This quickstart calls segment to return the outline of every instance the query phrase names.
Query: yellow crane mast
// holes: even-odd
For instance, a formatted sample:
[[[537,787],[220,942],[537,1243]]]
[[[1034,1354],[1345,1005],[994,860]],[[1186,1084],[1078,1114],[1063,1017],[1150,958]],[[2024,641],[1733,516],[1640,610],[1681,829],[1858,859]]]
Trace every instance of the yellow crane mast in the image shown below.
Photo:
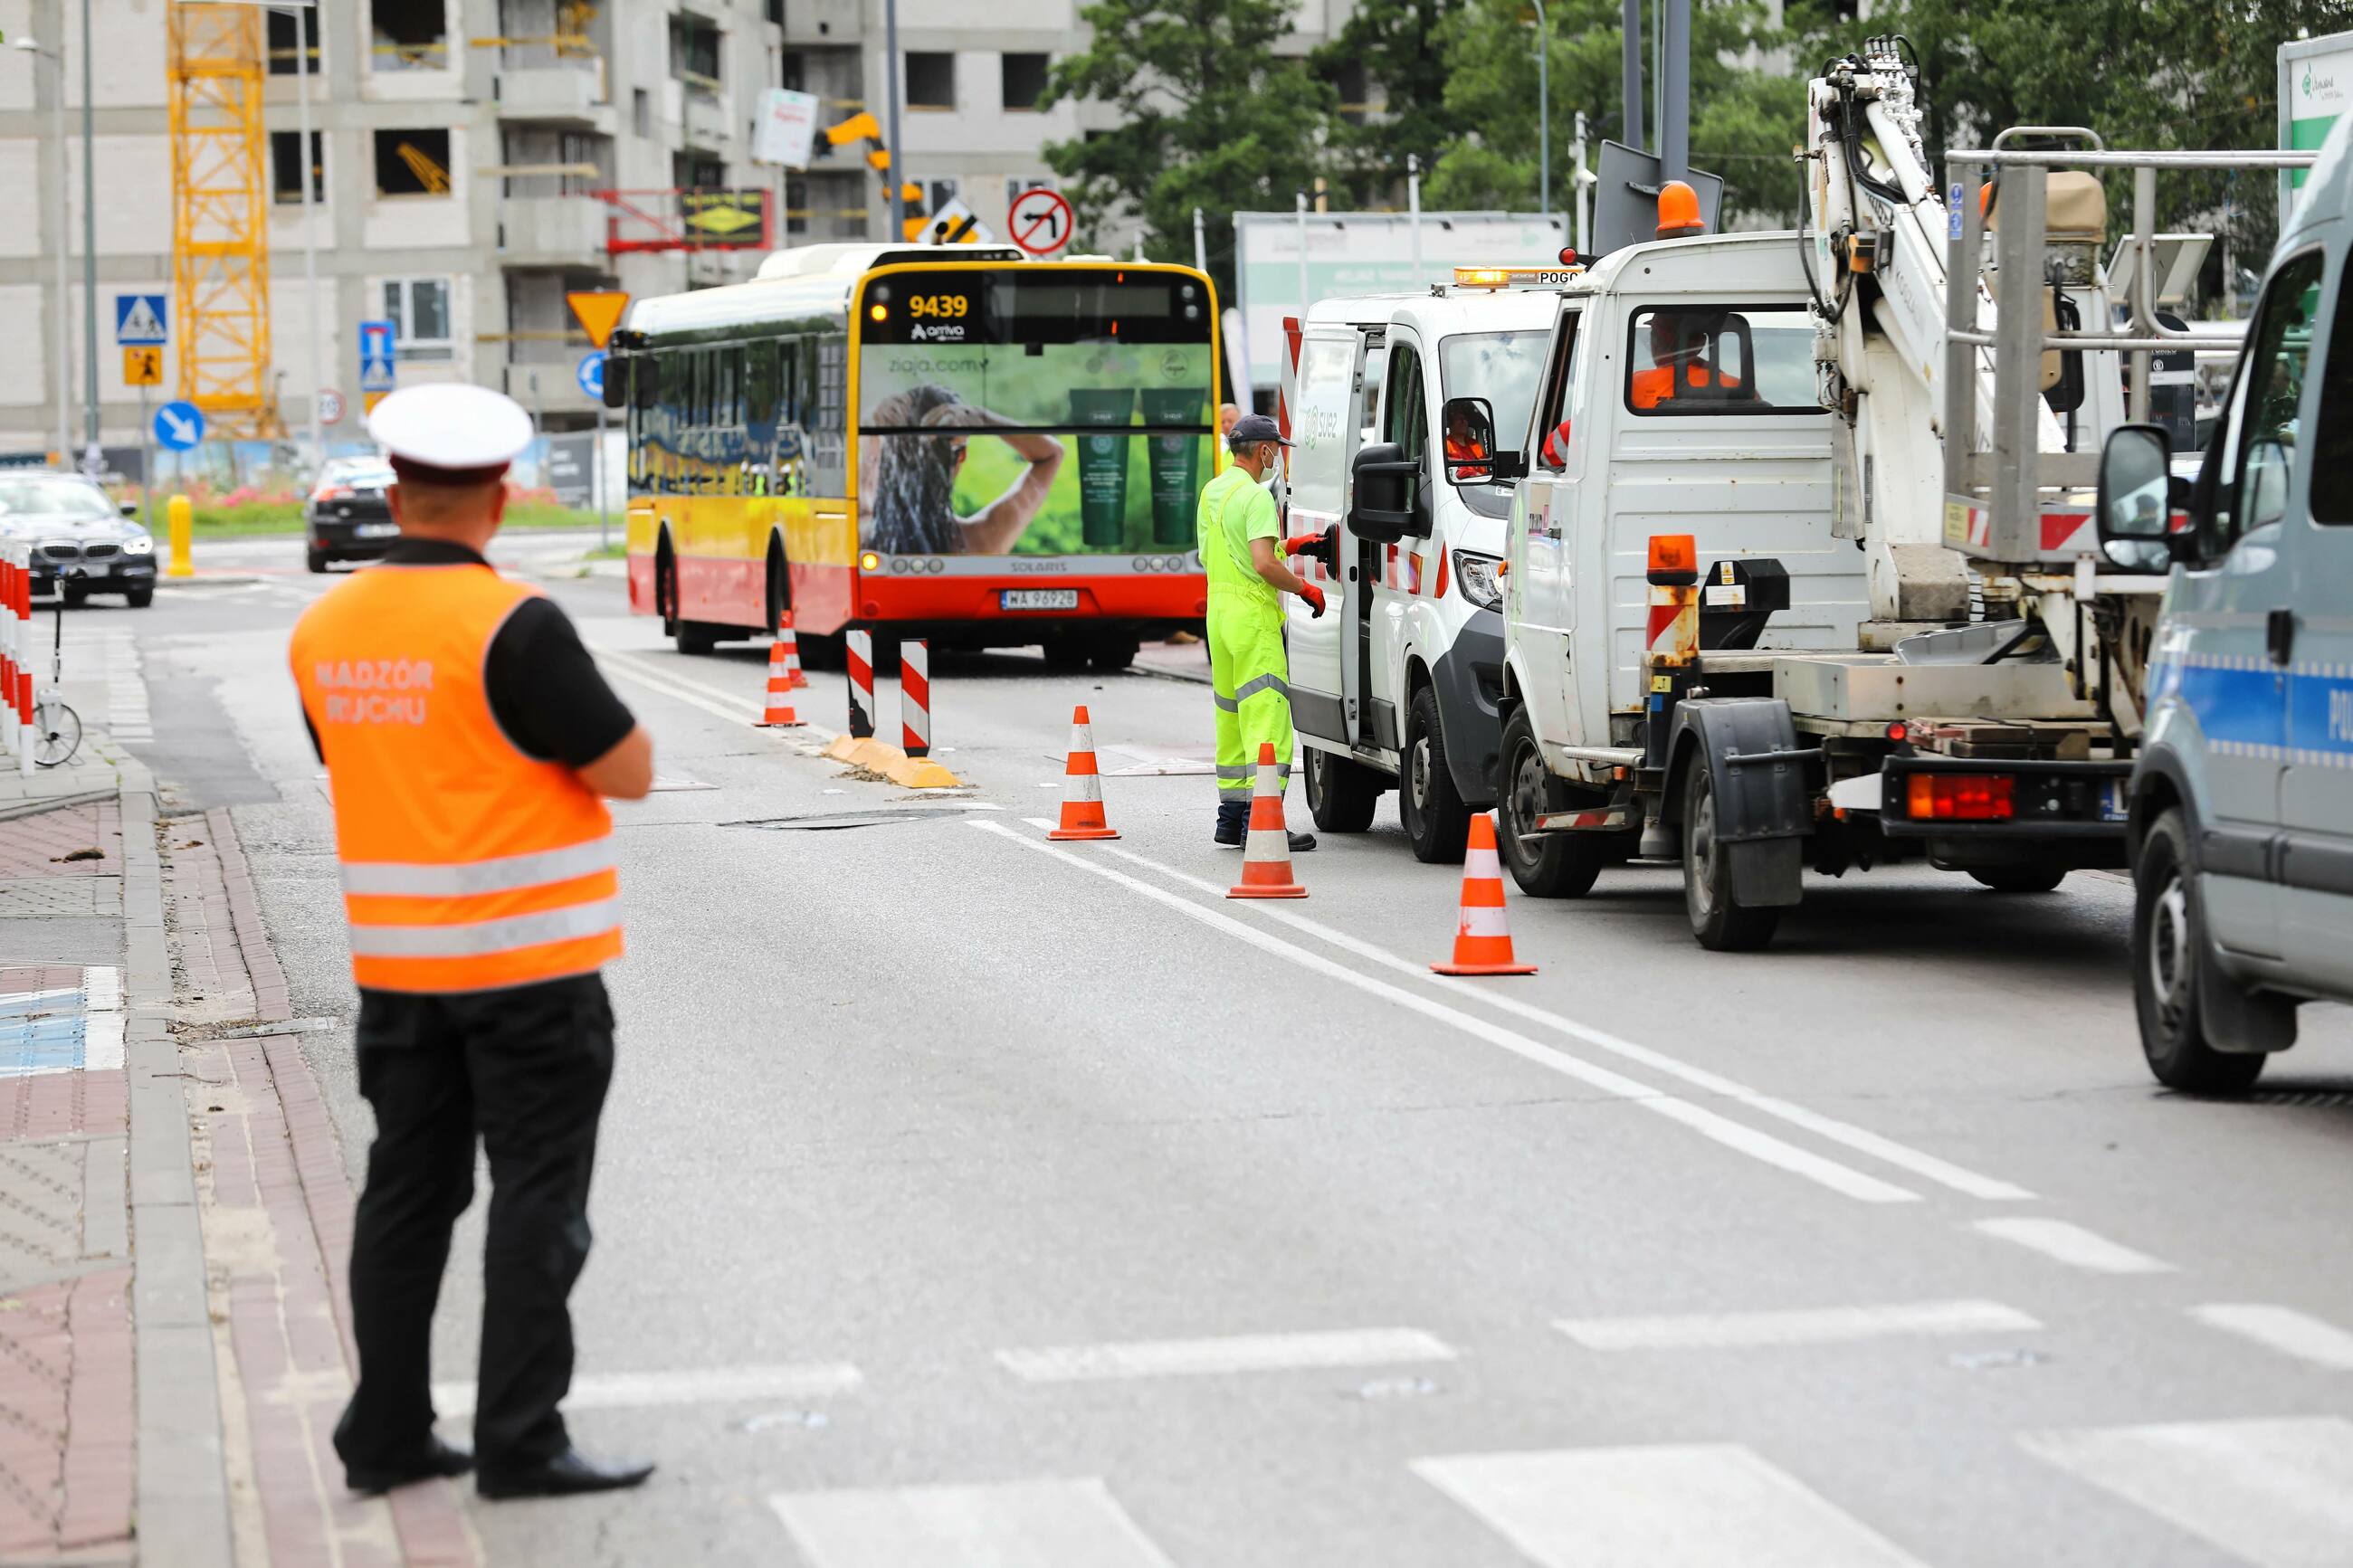
[[[167,5],[170,35],[170,126],[173,170],[174,292],[179,321],[179,390],[223,437],[282,437],[274,395],[269,302],[268,191],[263,107],[266,52],[263,12],[252,5],[181,2]]]

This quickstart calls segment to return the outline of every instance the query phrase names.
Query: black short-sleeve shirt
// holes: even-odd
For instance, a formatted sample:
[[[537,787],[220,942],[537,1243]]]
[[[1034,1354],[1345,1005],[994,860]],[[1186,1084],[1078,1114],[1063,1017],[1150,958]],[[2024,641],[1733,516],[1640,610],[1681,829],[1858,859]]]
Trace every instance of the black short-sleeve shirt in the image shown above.
[[[486,692],[494,719],[510,740],[529,757],[576,768],[593,763],[611,751],[636,726],[634,716],[606,682],[565,612],[550,598],[535,595],[521,602],[495,634],[485,657]],[[457,542],[405,538],[384,557],[388,565],[487,564],[479,553]],[[310,731],[314,752],[319,750],[315,729]]]

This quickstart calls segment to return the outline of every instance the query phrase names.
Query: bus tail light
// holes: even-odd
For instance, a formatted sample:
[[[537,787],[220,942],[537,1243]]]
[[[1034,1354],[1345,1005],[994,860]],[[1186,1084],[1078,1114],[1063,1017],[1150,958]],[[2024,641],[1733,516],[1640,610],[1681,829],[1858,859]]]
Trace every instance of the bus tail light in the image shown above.
[[[878,552],[869,551],[861,553],[859,559],[860,570],[870,573],[880,571],[881,560]]]
[[[1914,773],[1906,780],[1906,814],[1915,820],[1988,821],[2010,820],[2014,815],[2013,798],[2015,781],[2013,775],[1937,773]]]

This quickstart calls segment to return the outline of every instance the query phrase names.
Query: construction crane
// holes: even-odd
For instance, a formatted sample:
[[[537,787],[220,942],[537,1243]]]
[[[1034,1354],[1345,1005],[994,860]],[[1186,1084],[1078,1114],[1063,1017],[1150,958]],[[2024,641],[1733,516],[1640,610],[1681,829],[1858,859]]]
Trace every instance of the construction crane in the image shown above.
[[[829,145],[839,148],[862,140],[867,145],[866,163],[884,179],[886,194],[892,173],[892,153],[886,144],[881,125],[872,112],[862,110],[823,132]],[[911,241],[921,237],[927,219],[923,209],[924,187],[912,181],[901,184],[901,195],[904,216],[903,237]]]
[[[179,391],[223,437],[276,439],[285,436],[274,396],[269,299],[268,191],[263,107],[266,55],[264,13],[249,5],[180,2],[169,5],[169,121],[173,166],[174,285],[180,324]]]

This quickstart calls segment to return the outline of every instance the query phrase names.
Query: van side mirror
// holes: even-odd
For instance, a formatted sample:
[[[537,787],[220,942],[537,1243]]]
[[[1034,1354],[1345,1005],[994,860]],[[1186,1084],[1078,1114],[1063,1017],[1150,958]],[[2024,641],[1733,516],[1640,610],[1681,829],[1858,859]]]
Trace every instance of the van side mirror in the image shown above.
[[[1419,463],[1404,458],[1401,447],[1394,443],[1380,443],[1361,447],[1353,462],[1354,490],[1348,526],[1360,539],[1381,543],[1396,543],[1414,529],[1415,500],[1419,479]]]
[[[2127,424],[2111,430],[2102,451],[2098,476],[2096,529],[2103,552],[2111,563],[2133,572],[2162,572],[2171,558],[2175,488],[2169,469],[2169,447],[2165,430],[2152,424]]]
[[[1448,481],[1458,484],[1483,482],[1493,479],[1493,465],[1497,445],[1492,406],[1486,399],[1472,395],[1449,398],[1443,405],[1440,428],[1443,457]]]

